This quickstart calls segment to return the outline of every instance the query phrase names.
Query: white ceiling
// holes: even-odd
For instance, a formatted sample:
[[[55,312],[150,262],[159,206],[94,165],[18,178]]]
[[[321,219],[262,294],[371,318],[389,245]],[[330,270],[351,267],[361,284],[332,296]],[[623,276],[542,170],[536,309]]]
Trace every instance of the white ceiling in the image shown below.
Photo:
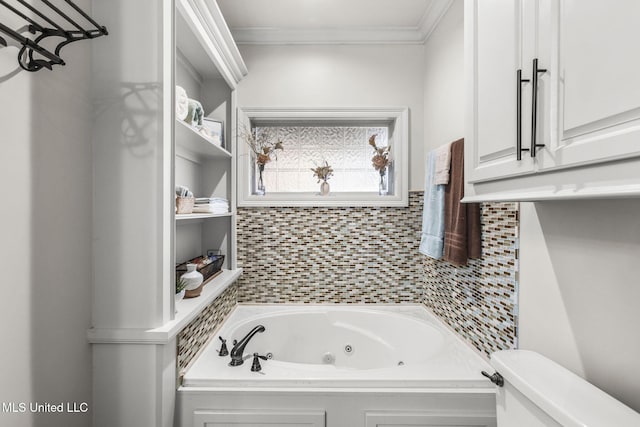
[[[429,35],[443,14],[449,7],[453,0],[216,0],[238,44],[343,43],[422,43]]]

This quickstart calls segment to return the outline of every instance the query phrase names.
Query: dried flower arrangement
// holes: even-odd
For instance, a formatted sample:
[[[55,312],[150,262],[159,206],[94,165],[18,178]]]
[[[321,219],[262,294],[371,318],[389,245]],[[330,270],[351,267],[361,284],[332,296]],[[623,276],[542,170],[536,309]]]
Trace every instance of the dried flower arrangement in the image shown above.
[[[378,147],[375,140],[377,134],[373,134],[369,139],[369,144],[375,149],[375,153],[372,159],[372,164],[375,169],[381,174],[379,175],[384,175],[388,166],[390,162],[390,146]]]
[[[323,166],[318,166],[315,168],[311,168],[311,172],[312,170],[314,174],[314,177],[317,177],[318,181],[316,182],[320,183],[322,181],[326,182],[332,175],[333,177],[333,170],[326,160],[325,161]]]
[[[270,161],[272,153],[277,160],[277,150],[283,150],[283,142],[280,140],[273,141],[265,131],[253,127],[250,131],[245,128],[242,136],[251,149],[255,156],[257,165],[262,169],[264,169],[264,165]]]

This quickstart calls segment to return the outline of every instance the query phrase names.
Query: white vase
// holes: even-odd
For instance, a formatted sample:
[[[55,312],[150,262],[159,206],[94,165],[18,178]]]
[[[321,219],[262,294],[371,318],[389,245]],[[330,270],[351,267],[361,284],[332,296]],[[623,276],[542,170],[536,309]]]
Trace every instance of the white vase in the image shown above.
[[[203,277],[201,273],[197,271],[197,264],[187,264],[187,272],[182,275],[181,278],[184,282],[186,286],[185,287],[186,292],[185,295],[186,298],[190,298],[195,297],[200,295],[202,289]]]
[[[330,187],[328,182],[327,181],[323,181],[320,187],[320,193],[323,197],[324,196],[328,195],[330,191]]]

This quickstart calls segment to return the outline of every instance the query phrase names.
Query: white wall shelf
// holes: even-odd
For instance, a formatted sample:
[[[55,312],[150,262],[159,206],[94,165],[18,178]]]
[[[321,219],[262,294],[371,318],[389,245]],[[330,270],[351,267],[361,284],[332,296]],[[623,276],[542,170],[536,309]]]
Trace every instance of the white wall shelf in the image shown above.
[[[230,217],[234,214],[232,212],[228,212],[223,214],[200,213],[188,214],[176,214],[176,221],[177,221],[200,220],[208,219],[211,218]]]
[[[195,128],[183,121],[177,120],[178,125],[175,128],[176,145],[192,153],[201,159],[231,158],[232,154],[221,146],[216,144],[212,140],[201,133]]]
[[[220,295],[239,278],[242,272],[242,268],[233,270],[223,270],[221,274],[214,278],[203,287],[203,291],[199,297],[181,300],[176,303],[176,311],[174,319],[158,328],[150,329],[135,329],[131,328],[113,329],[104,329],[92,328],[88,330],[88,339],[90,343],[126,343],[149,344],[166,344],[194,319],[200,314],[202,310]]]

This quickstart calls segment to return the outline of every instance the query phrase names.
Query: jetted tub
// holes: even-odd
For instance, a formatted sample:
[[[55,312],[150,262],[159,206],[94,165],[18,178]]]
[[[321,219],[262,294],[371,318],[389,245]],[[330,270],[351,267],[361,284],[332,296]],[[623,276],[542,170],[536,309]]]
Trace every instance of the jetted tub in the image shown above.
[[[249,425],[258,422],[268,425],[299,425],[341,427],[409,425],[414,422],[453,422],[457,425],[495,426],[495,388],[482,374],[481,370],[492,371],[489,364],[421,305],[239,305],[233,312],[186,373],[178,393],[179,417],[183,426],[232,423]],[[233,340],[240,340],[257,325],[263,325],[266,331],[255,334],[244,349],[245,361],[241,366],[229,367],[230,356],[219,357],[220,336],[226,339],[230,352]],[[261,361],[261,372],[251,372],[253,352],[270,357]]]

